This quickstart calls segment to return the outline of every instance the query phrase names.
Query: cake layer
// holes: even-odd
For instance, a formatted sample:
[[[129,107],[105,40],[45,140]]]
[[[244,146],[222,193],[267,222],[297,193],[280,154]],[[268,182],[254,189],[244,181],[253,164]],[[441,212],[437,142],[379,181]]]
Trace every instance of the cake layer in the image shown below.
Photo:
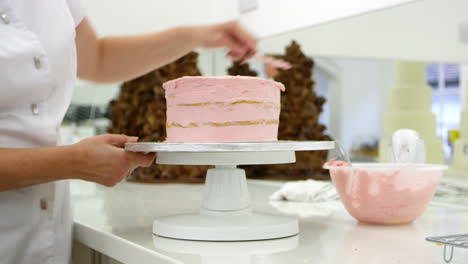
[[[254,77],[232,76],[230,77],[184,77],[163,84],[166,92],[167,110],[167,121],[166,125],[167,135],[167,142],[237,142],[260,141],[277,141],[280,107],[280,93],[284,88],[283,84]]]
[[[270,141],[277,141],[278,121],[270,123],[266,122],[257,124],[231,124],[225,123],[220,126],[209,126],[211,125],[185,128],[168,124],[167,131],[167,142],[190,142],[195,143],[218,142],[247,142]]]
[[[429,85],[422,85],[424,86],[402,87],[395,87],[391,89],[389,111],[426,111],[429,113],[431,112],[432,96],[432,91]]]
[[[221,103],[217,104],[182,106],[180,105],[168,107],[167,114],[167,119],[173,121],[177,120],[177,123],[184,125],[191,123],[201,123],[206,121],[215,122],[243,121],[256,120],[276,120],[279,114],[280,106],[279,104],[260,102],[253,103],[249,102],[241,103],[237,102],[231,103]]]
[[[242,101],[254,101],[271,102],[279,104],[280,91],[284,91],[284,86],[280,83],[253,77],[237,76],[232,76],[228,77],[184,77],[167,82],[163,86],[166,92],[166,98],[168,106],[183,104],[195,104],[220,103]]]
[[[430,112],[416,112],[403,111],[399,112],[388,112],[384,114],[384,136],[391,136],[396,130],[405,128],[412,129],[416,131],[423,137],[434,138],[436,135],[436,119],[435,115]]]

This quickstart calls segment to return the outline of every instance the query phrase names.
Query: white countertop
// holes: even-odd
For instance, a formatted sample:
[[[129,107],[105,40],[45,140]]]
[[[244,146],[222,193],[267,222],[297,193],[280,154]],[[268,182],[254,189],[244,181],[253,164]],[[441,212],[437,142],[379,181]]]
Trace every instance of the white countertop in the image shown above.
[[[300,219],[300,236],[283,239],[254,242],[195,242],[158,238],[152,235],[152,225],[155,217],[176,214],[197,212],[201,201],[203,185],[169,184],[141,184],[124,182],[113,188],[109,188],[86,182],[72,181],[72,194],[75,210],[75,239],[93,249],[124,263],[132,264],[159,263],[214,263],[218,264],[231,263],[271,264],[276,263],[321,263],[338,264],[365,263],[412,264],[443,263],[443,247],[424,241],[427,236],[468,233],[468,210],[446,208],[439,206],[430,206],[423,216],[410,225],[390,226],[375,226],[358,224],[344,209],[339,203],[335,204],[335,208],[330,215],[314,215],[314,206],[297,203],[287,203],[293,207],[300,207],[302,212],[312,212],[309,216]],[[248,181],[254,211],[277,214],[282,214],[268,203],[268,196],[279,188],[279,183]],[[468,263],[468,249],[455,248],[453,263]]]

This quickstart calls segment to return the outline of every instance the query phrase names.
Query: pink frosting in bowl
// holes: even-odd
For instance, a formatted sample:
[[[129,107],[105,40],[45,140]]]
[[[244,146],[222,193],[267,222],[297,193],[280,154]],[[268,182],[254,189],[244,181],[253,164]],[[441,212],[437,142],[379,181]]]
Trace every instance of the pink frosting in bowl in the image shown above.
[[[410,223],[423,214],[434,194],[442,174],[447,167],[443,165],[423,164],[354,164],[353,162],[352,166],[346,166],[331,164],[326,164],[324,168],[329,169],[331,178],[346,209],[352,216],[361,222],[373,224],[382,224],[386,225]]]

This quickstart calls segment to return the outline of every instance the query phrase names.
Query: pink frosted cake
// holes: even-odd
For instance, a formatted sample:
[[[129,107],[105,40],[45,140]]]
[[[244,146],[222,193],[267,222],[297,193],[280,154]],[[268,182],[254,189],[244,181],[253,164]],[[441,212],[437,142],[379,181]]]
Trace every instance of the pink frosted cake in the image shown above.
[[[167,142],[240,142],[277,141],[280,107],[280,92],[286,90],[281,83],[254,77],[232,76],[229,77],[184,77],[167,82],[163,86],[166,94],[167,108],[167,120],[166,124],[167,134]]]

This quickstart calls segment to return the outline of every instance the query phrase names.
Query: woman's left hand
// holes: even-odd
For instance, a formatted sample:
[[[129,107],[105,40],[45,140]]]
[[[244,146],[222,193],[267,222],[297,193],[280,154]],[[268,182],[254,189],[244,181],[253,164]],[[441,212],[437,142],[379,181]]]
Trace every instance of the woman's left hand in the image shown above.
[[[247,31],[236,21],[231,21],[229,22],[205,26],[198,26],[194,27],[192,32],[196,33],[196,37],[199,42],[201,47],[208,48],[226,47],[230,50],[228,54],[234,61],[245,61],[254,55],[257,51],[257,41],[255,37]]]

